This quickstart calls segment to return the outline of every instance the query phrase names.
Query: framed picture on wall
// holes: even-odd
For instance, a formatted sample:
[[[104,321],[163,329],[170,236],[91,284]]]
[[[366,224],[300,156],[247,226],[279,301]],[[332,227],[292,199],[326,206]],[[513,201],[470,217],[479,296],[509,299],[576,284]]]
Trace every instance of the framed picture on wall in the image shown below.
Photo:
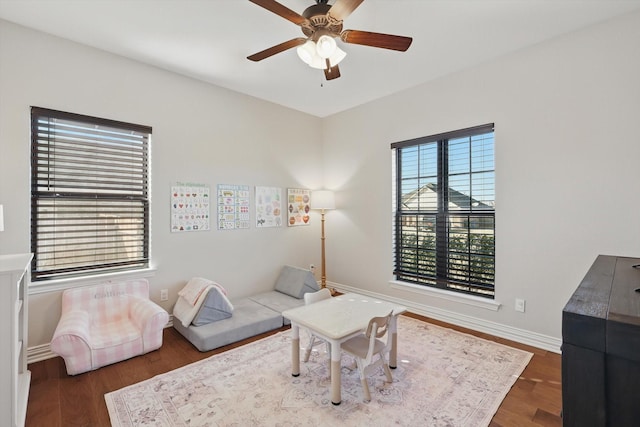
[[[255,186],[255,193],[256,219],[256,228],[279,227],[282,225],[282,189],[274,187],[263,187]]]
[[[171,232],[210,231],[210,189],[208,185],[195,183],[181,183],[179,182],[171,187]]]
[[[249,229],[250,215],[249,211],[250,205],[250,187],[247,185],[218,184],[217,191],[217,221],[219,230]]]
[[[310,217],[309,213],[310,209],[310,190],[306,189],[290,188],[287,191],[287,223],[290,227],[310,225]]]

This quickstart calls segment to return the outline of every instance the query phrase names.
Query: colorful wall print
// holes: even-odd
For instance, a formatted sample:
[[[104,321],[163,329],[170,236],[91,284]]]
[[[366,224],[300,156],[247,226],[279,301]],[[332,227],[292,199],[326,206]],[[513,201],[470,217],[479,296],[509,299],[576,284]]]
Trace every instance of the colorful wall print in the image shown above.
[[[178,183],[171,187],[171,232],[208,231],[210,228],[210,188],[207,184],[187,183]]]
[[[248,229],[250,226],[250,214],[249,210],[250,204],[250,187],[245,185],[233,185],[219,184],[217,188],[218,212],[218,229],[222,230],[241,229]]]
[[[271,227],[280,227],[282,224],[282,191],[280,188],[272,187],[260,187],[256,186],[255,190],[256,206],[256,225],[258,228]]]
[[[288,220],[287,222],[289,226],[294,226],[309,225],[310,221],[310,217],[309,213],[310,209],[310,190],[306,189],[299,189],[289,188],[288,191],[287,204]]]

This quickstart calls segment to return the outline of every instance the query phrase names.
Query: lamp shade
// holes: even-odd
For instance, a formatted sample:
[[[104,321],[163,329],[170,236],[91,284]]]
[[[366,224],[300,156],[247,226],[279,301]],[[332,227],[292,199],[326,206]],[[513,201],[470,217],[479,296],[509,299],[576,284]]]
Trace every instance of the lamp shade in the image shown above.
[[[332,67],[339,64],[346,56],[346,52],[344,51],[338,47],[337,46],[334,53],[329,59],[330,63],[331,67]]]
[[[341,62],[346,57],[346,53],[336,45],[332,50],[332,52],[328,57],[324,57],[319,54],[316,43],[309,39],[302,45],[297,48],[297,53],[300,59],[312,68],[321,69],[323,70],[328,68],[327,63],[327,59],[329,62],[329,66],[332,67]],[[330,40],[335,44],[335,40],[331,39]]]
[[[319,37],[319,38],[316,44],[316,49],[319,56],[325,59],[331,57],[334,53],[337,47],[336,41],[331,37],[327,35],[323,35]]]
[[[335,200],[334,193],[329,190],[317,190],[311,192],[311,198],[310,202],[311,206],[311,209],[321,209],[326,210],[331,209],[335,209]]]
[[[317,56],[316,50],[316,46],[312,40],[307,40],[305,43],[297,48],[297,53],[301,60],[307,64],[311,64],[312,60],[313,60],[314,56]]]

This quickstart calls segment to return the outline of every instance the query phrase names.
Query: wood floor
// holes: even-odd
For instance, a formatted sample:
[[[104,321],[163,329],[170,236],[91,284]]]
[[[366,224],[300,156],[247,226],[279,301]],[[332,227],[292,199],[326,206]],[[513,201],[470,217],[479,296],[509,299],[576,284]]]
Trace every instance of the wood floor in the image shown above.
[[[272,334],[285,328],[202,354],[172,328],[166,328],[164,332],[163,346],[157,351],[77,376],[67,376],[62,358],[58,357],[28,365],[32,375],[26,422],[27,427],[69,427],[76,426],[105,427],[110,425],[104,394],[193,362]],[[409,314],[409,316],[532,352],[534,357],[508,394],[491,422],[492,427],[561,426],[561,378],[560,355],[440,322],[417,315]]]

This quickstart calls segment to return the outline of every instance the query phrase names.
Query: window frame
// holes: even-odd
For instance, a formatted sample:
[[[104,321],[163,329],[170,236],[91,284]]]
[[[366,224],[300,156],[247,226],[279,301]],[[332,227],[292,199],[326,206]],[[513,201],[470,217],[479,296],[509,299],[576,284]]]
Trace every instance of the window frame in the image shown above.
[[[466,195],[470,202],[467,209],[450,209],[449,194],[453,189],[450,183],[448,141],[469,137],[469,164],[467,173],[471,184],[473,175],[471,138],[486,134],[494,134],[494,123],[482,125],[390,144],[393,151],[393,244],[394,262],[393,271],[396,281],[409,283],[415,285],[490,299],[495,299],[495,154],[491,163],[494,168],[481,171],[492,174],[493,205],[482,204],[475,209],[471,204],[473,193]],[[418,201],[418,209],[407,209],[403,193],[403,180],[417,179],[418,183],[416,188],[419,193],[427,184],[419,184],[421,180],[426,181],[419,172],[408,177],[403,177],[402,150],[410,148],[420,149],[435,145],[437,149],[437,170],[435,175],[429,174],[428,178],[437,178],[437,184],[429,187],[437,199],[431,201],[437,208],[421,209]],[[468,273],[465,280],[461,280],[452,273],[452,256],[451,219],[458,217],[475,218],[490,224],[491,228],[466,226],[467,234],[466,272]],[[487,253],[471,251],[471,236],[475,236]],[[471,233],[472,230],[488,230],[492,237],[489,242],[480,235]],[[415,242],[408,245],[403,244],[403,237],[409,237],[413,232]],[[491,153],[495,153],[495,139],[491,146]],[[427,246],[420,246],[425,240],[430,240]],[[403,235],[404,228],[411,231]],[[482,260],[479,269],[477,264],[479,259]],[[478,278],[479,282],[474,282],[473,278]],[[426,221],[430,216],[433,222]],[[459,261],[460,266],[466,261]],[[449,191],[439,191],[444,188]],[[421,226],[420,221],[426,222]],[[417,242],[422,238],[422,243]]]
[[[90,116],[31,106],[31,250],[34,254],[31,269],[32,281],[39,282],[84,278],[147,270],[150,262],[150,161],[151,127]],[[87,236],[90,231],[80,232],[92,228],[95,235],[98,228],[106,237],[106,243]],[[93,250],[96,254],[92,260],[80,264],[81,254]],[[71,251],[72,233],[82,234],[81,242]],[[47,266],[45,260],[53,253],[60,257]],[[61,260],[65,253],[73,262],[66,267]],[[60,121],[60,128],[67,126],[67,133],[55,129],[54,121]],[[51,238],[43,237],[47,228],[54,231]],[[69,224],[64,232],[62,223]]]

